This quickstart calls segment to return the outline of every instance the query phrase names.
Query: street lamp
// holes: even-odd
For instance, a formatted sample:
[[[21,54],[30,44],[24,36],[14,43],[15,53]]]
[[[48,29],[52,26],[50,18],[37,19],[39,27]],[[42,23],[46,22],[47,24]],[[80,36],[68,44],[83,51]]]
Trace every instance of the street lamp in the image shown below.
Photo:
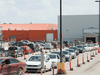
[[[62,63],[62,0],[60,0],[60,55],[61,59],[60,57],[60,63]]]
[[[95,2],[99,2],[99,48],[100,46],[100,0],[95,0]]]

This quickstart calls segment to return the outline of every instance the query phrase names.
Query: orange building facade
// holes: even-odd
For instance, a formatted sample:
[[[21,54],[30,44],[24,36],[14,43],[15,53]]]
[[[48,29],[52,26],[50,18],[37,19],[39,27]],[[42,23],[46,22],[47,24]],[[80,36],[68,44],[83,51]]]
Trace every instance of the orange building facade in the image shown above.
[[[42,41],[46,41],[46,34],[51,33],[53,34],[53,40],[57,39],[56,40],[58,39],[58,30],[57,29],[58,25],[56,24],[0,24],[1,27],[2,25],[2,32],[4,35],[3,40],[8,41],[17,41],[24,40],[37,41],[41,40]],[[10,27],[10,31],[9,29]]]

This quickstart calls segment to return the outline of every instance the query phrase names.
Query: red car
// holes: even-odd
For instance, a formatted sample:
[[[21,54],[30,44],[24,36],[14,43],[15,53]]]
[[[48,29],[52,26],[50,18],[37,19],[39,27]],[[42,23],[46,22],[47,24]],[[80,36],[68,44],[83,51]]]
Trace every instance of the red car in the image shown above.
[[[21,75],[25,73],[26,69],[25,65],[26,67],[26,64],[14,58],[10,57],[0,57],[0,75],[17,75],[15,74],[20,75]]]
[[[22,46],[23,49],[25,54],[27,54],[32,53],[32,49],[28,46]]]

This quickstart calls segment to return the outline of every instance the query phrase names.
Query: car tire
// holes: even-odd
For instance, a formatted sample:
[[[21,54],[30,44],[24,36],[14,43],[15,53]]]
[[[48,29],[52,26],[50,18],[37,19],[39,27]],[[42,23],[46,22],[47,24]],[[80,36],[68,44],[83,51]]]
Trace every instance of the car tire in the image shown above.
[[[44,74],[46,72],[46,68],[44,68],[43,71]]]
[[[23,75],[23,72],[22,74],[23,69],[21,68],[19,68],[18,71],[17,75]]]

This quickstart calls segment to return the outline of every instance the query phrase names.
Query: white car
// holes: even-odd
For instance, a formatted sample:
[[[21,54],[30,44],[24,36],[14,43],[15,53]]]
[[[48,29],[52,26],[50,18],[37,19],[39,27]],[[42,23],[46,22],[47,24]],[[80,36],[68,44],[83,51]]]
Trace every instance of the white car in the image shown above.
[[[89,49],[90,52],[92,49],[91,45],[87,45]]]
[[[60,56],[57,54],[46,54],[49,55],[50,59],[52,62],[53,63],[54,61],[54,64],[51,65],[54,65],[54,67],[57,67],[57,63],[61,62],[60,61]]]
[[[98,44],[94,44],[95,49],[98,49],[99,47],[99,45]]]
[[[35,71],[33,72],[40,72],[41,70],[41,55],[37,54],[38,55],[34,55],[29,58],[29,60],[27,60],[26,65],[26,71],[29,72],[30,71],[31,72]],[[46,72],[47,70],[51,70],[52,66],[52,61],[51,61],[49,56],[48,55],[44,55],[44,65],[43,72]]]
[[[90,50],[88,46],[86,45],[84,45],[84,47],[85,51],[89,51]]]
[[[51,43],[46,43],[44,47],[45,48],[47,48],[50,49],[48,48],[53,49],[53,45],[52,47]]]

